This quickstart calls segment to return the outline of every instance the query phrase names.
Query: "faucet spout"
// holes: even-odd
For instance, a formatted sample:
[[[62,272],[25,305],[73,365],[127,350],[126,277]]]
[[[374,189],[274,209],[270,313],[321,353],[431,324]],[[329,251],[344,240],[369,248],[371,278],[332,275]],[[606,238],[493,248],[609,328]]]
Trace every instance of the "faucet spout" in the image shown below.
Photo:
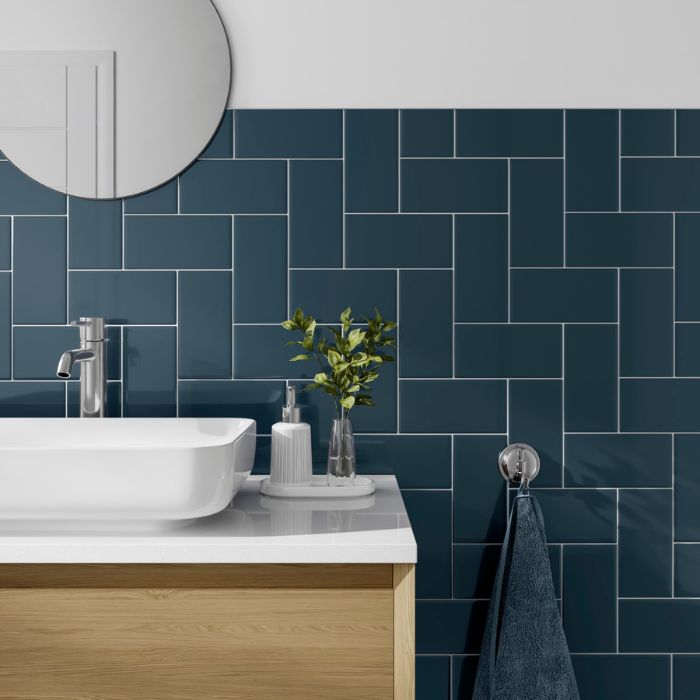
[[[60,378],[67,379],[71,377],[74,365],[77,363],[90,361],[95,359],[95,354],[92,350],[76,349],[64,352],[60,358],[57,370],[57,376]]]
[[[78,321],[74,321],[69,325],[79,327],[80,335],[80,347],[63,353],[60,358],[57,369],[57,377],[69,380],[76,364],[80,364],[80,418],[100,418],[106,416],[106,393],[105,334],[105,319],[97,317],[81,317]]]

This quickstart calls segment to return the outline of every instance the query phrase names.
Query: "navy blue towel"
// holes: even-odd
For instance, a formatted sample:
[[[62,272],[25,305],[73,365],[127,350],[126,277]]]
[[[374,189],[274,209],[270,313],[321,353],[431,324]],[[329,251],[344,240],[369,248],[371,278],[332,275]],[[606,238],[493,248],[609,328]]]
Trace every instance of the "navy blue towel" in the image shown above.
[[[472,700],[580,700],[553,585],[541,510],[534,496],[521,494],[515,499],[507,530],[489,610]]]

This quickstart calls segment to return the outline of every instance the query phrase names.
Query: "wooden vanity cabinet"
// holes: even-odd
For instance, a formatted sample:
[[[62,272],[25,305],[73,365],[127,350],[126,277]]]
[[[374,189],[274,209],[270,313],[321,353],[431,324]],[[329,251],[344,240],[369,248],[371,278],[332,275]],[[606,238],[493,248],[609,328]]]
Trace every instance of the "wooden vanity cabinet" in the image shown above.
[[[144,565],[4,564],[0,566],[0,700],[390,700],[414,700],[414,564],[293,565],[289,564]]]

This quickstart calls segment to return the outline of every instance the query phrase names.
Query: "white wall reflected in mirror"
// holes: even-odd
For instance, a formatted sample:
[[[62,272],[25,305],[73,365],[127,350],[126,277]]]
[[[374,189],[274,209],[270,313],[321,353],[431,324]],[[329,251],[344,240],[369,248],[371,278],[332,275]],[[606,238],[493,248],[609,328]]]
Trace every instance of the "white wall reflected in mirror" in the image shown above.
[[[0,61],[0,150],[27,175],[51,188],[79,197],[110,198],[130,196],[153,189],[180,173],[201,153],[215,132],[227,103],[231,77],[230,52],[226,33],[214,5],[208,0],[0,0],[0,26],[4,27]]]

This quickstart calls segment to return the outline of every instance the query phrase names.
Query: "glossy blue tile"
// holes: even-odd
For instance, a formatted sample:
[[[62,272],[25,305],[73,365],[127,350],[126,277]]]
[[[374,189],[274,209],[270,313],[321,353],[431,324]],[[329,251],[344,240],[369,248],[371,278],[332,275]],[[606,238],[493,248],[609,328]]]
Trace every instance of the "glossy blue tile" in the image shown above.
[[[454,544],[453,549],[453,597],[471,599],[475,598],[490,599],[500,557],[501,545],[467,544]],[[560,598],[561,568],[561,545],[548,545],[548,552],[552,574],[552,580],[557,598]]]
[[[139,328],[125,328],[124,335],[124,390],[124,417],[175,417],[177,410],[176,330],[172,328]]]
[[[615,270],[592,269],[513,269],[511,273],[511,312],[513,321],[524,322],[613,322],[617,320],[617,274]]]
[[[455,320],[463,322],[504,322],[508,320],[508,216],[455,216]]]
[[[0,217],[0,269],[9,270],[12,266],[12,245],[11,241],[12,237],[12,222],[10,217]]]
[[[700,448],[700,436],[694,435],[676,435],[674,439],[675,471],[675,480],[674,497],[675,537],[676,541],[695,541],[700,542],[700,519],[697,515],[700,498],[700,479],[698,479],[698,456]]]
[[[619,649],[621,653],[700,653],[700,599],[660,599],[658,600],[620,600],[619,607],[620,642]]]
[[[0,272],[0,378],[7,379],[11,377],[11,363],[12,351],[11,349],[12,337],[11,322],[12,324],[11,291],[12,285],[10,272]]]
[[[509,156],[516,157],[539,156],[561,156],[563,147],[563,114],[561,110],[525,109],[472,109],[457,111],[457,156]]]
[[[618,211],[619,169],[619,114],[617,110],[566,110],[566,211]]]
[[[488,605],[487,601],[422,601],[416,603],[416,653],[421,654],[478,654],[480,650],[485,624]]]
[[[257,420],[257,432],[261,434],[270,433],[272,424],[280,420],[281,409],[284,402],[285,384],[280,381],[182,381],[179,388],[180,416],[185,417],[244,417]]]
[[[510,213],[511,265],[516,266],[533,266],[554,267],[563,265],[564,229],[564,162],[560,160],[524,160],[511,160],[510,167]]]
[[[674,111],[658,109],[630,109],[621,111],[621,155],[626,156],[651,156],[674,155],[675,128]]]
[[[107,418],[118,418],[123,417],[121,402],[122,396],[122,383],[119,381],[111,381],[107,383],[106,392],[106,404],[105,406]],[[76,381],[66,383],[66,416],[72,418],[76,418],[80,417],[80,383]]]
[[[506,382],[497,380],[400,380],[400,431],[408,433],[504,433],[506,425]]]
[[[343,267],[343,166],[341,161],[326,161],[303,160],[290,162],[289,203],[289,219],[290,267]]]
[[[670,660],[669,656],[596,654],[577,655],[573,653],[572,661],[581,700],[638,700],[645,698],[660,700],[670,700]]]
[[[602,487],[670,487],[672,483],[672,440],[670,435],[640,434],[588,434],[584,435],[567,435],[565,445],[565,486]]]
[[[478,657],[474,655],[469,656],[453,655],[451,658],[452,662],[451,675],[451,700],[461,700],[465,698],[471,698],[478,668]]]
[[[418,546],[418,556],[421,566],[416,568],[416,597],[421,598],[450,598],[452,589],[451,536],[452,519],[450,510],[452,494],[448,491],[423,491],[415,490],[402,492],[403,498]]]
[[[216,268],[223,269],[231,267],[232,259],[231,247],[232,243],[231,218],[227,216],[151,216],[129,216],[125,218],[124,232],[125,240],[125,267],[135,269],[171,269],[180,268],[203,269]]]
[[[455,326],[455,372],[457,377],[486,378],[542,378],[562,376],[562,328],[554,325],[474,324]]]
[[[677,144],[677,155],[682,156],[695,156],[700,155],[700,110],[694,109],[682,109],[676,111]]]
[[[161,186],[146,193],[136,196],[124,199],[124,212],[127,214],[176,214],[178,211],[178,179],[176,178]]]
[[[673,270],[621,270],[620,275],[620,372],[622,376],[650,377],[673,376],[674,332],[674,303]]]
[[[700,543],[681,543],[675,545],[675,555],[674,559],[675,571],[675,575],[674,579],[675,585],[673,595],[677,597],[700,597]]]
[[[70,300],[69,315],[73,319],[83,316],[102,316],[114,324],[174,324],[176,320],[176,272],[104,271],[102,272],[71,272],[69,282],[69,296]]]
[[[66,211],[66,196],[50,189],[29,178],[9,161],[0,161],[0,215],[64,215]]]
[[[498,455],[506,444],[506,435],[495,436],[454,436],[454,461],[453,506],[454,529],[453,538],[455,542],[494,543],[502,541],[505,532],[506,520],[506,485],[499,473],[492,468],[494,455]]]
[[[700,215],[676,215],[676,321],[700,321],[700,277],[697,273],[697,266],[700,259]]]
[[[402,215],[347,215],[346,220],[346,263],[348,267],[375,268],[393,267],[398,268],[450,268],[452,264],[452,217],[445,215]]]
[[[231,272],[180,272],[178,280],[178,308],[179,378],[231,378],[232,348],[232,289]]]
[[[672,503],[673,499],[671,490],[644,489],[646,490],[621,490],[619,496],[619,595],[627,597],[672,597],[673,525]]]
[[[565,405],[565,429],[569,432],[616,432],[618,425],[618,366],[617,327],[613,325],[568,325],[565,329],[565,381],[564,385]]]
[[[51,326],[49,327],[18,327],[14,329],[14,359],[13,378],[18,379],[49,380],[64,381],[56,377],[56,369],[59,357],[67,350],[80,347],[78,328],[65,326]],[[121,330],[116,327],[109,327],[105,346],[107,373],[108,380],[118,380],[121,376]],[[73,379],[79,379],[80,375],[79,365],[75,365]]]
[[[598,267],[661,267],[673,265],[673,214],[646,213],[642,214],[632,213],[582,213],[567,215],[566,246],[568,266]]]
[[[301,379],[312,379],[319,370],[316,361],[303,361],[291,363],[290,359],[301,352],[300,347],[286,345],[291,341],[298,340],[301,336],[285,330],[278,324],[273,325],[239,325],[234,328],[234,376],[238,379]]]
[[[538,489],[534,492],[543,509],[548,541],[552,543],[572,543],[576,544],[601,543],[616,543],[616,521],[617,511],[615,490],[565,489]],[[566,598],[566,585],[564,585],[564,595]]]
[[[399,316],[401,320],[400,336],[401,352],[399,359],[399,371],[401,377],[453,377],[452,353],[453,311],[452,307],[453,285],[453,275],[451,271],[416,270],[404,271],[399,273]],[[430,332],[426,334],[426,319],[430,319]]]
[[[69,197],[69,265],[71,269],[93,269],[122,268],[122,200],[91,200]]]
[[[509,441],[531,444],[537,451],[540,457],[541,467],[537,482],[538,486],[560,486],[562,482],[562,380],[510,380],[509,385]]]
[[[507,212],[508,208],[508,165],[506,160],[488,159],[451,160],[447,159],[402,159],[401,164],[401,212],[431,213],[468,212],[489,213]]]
[[[398,212],[398,113],[394,110],[350,110],[345,113],[345,211],[362,213],[379,212]]]
[[[66,219],[62,217],[29,217],[15,219],[14,226],[13,322],[17,324],[66,323],[66,268],[67,258]]]
[[[479,544],[454,544],[453,549],[453,598],[471,599],[476,598],[489,599],[491,596],[501,551],[501,546],[496,544],[487,545]]]
[[[267,160],[255,161],[215,160],[203,160],[196,163],[180,177],[180,212],[185,213],[222,214],[282,214],[287,212],[287,163],[283,161]]]
[[[16,382],[0,382],[0,417],[28,417],[32,418],[43,417],[65,417],[65,388],[63,384],[55,382]]]
[[[620,384],[621,418],[621,430],[631,432],[694,432],[700,424],[700,380],[690,379],[623,379]]]
[[[307,314],[313,315],[318,321],[325,323],[337,323],[341,312],[347,307],[351,307],[355,318],[360,319],[366,316],[374,316],[374,309],[378,308],[385,319],[395,321],[397,308],[396,287],[396,271],[386,270],[357,271],[353,270],[293,270],[290,274],[291,295],[290,304],[291,311],[300,306]]]
[[[698,686],[698,679],[700,672],[700,656],[694,656],[676,655],[671,658],[673,666],[673,700],[695,700],[697,696]],[[659,697],[669,697],[660,695]]]
[[[563,552],[563,621],[569,648],[572,653],[581,652],[616,652],[616,554],[614,546],[596,545],[566,545]]]
[[[454,154],[453,133],[454,135],[453,110],[441,109],[410,109],[400,111],[401,129],[401,156],[406,157],[449,157]]]
[[[416,661],[416,700],[449,700],[450,682],[450,656],[417,656]]]
[[[675,363],[676,376],[700,377],[700,324],[690,323],[679,323],[675,325]]]
[[[233,155],[233,110],[226,110],[223,116],[220,124],[216,132],[209,143],[207,147],[199,158],[231,158]]]
[[[249,110],[236,110],[235,119],[235,145],[237,158],[342,158],[342,110],[303,109]]]
[[[621,182],[622,190],[622,209],[633,211],[700,211],[700,158],[658,158],[635,158],[622,160]]]
[[[287,318],[287,217],[236,217],[234,224],[234,319],[236,323],[261,322],[280,323]]]
[[[406,489],[449,489],[452,485],[452,463],[451,437],[446,435],[442,436],[418,435],[377,435],[356,435],[356,448],[358,464],[362,465],[363,472],[373,474],[395,474],[400,487]]]

